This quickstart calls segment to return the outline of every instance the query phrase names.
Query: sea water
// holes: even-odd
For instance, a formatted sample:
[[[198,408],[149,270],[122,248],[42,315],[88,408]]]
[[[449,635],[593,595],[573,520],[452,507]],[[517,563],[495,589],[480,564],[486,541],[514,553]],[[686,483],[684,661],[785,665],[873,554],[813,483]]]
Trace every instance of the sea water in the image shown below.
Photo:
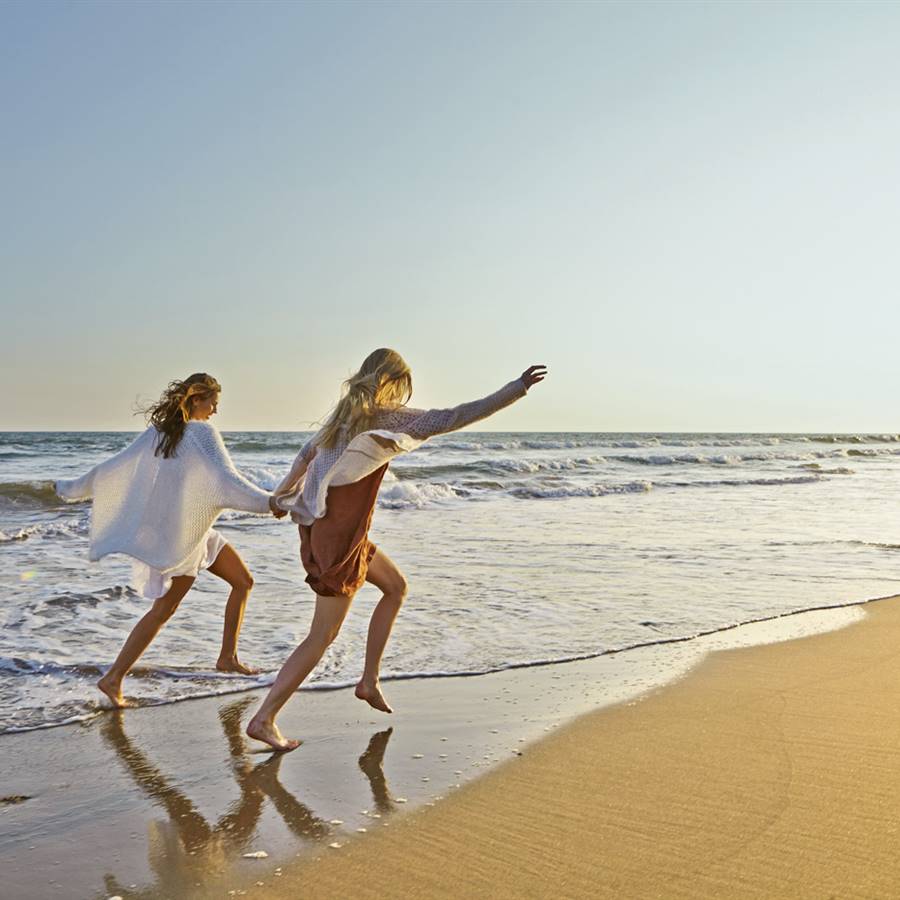
[[[411,587],[383,661],[384,677],[431,677],[561,661],[707,632],[792,611],[851,603],[900,592],[900,435],[480,433],[467,431],[439,437],[393,463],[381,488],[371,536],[405,573]],[[0,444],[0,733],[84,720],[98,712],[97,679],[150,603],[130,587],[131,565],[124,556],[88,563],[89,503],[66,504],[53,494],[52,480],[76,476],[128,444],[136,435],[125,433],[3,433]],[[215,673],[228,585],[204,571],[126,684],[126,694],[148,705],[266,685],[305,632],[315,603],[299,565],[297,528],[290,520],[226,511],[215,525],[245,560],[255,579],[240,642],[241,658],[263,670],[256,677]],[[368,585],[358,594],[341,634],[310,679],[309,688],[324,689],[353,684],[361,674],[368,617],[379,595]],[[225,441],[243,474],[268,489],[285,474],[306,433],[225,433]]]

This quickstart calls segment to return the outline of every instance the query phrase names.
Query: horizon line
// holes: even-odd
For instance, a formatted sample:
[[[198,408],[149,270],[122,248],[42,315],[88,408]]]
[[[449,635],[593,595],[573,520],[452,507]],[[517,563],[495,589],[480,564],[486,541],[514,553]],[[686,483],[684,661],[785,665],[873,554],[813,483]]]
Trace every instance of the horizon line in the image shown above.
[[[890,434],[900,436],[900,430],[884,429],[853,429],[845,430],[823,429],[810,429],[799,431],[767,430],[703,429],[662,430],[647,430],[621,429],[603,430],[515,429],[513,430],[472,430],[464,433],[493,434],[603,434],[664,435],[687,434],[716,435],[808,435],[812,434],[835,435],[885,435]],[[89,434],[93,433],[118,434],[137,433],[145,429],[0,429],[0,435],[9,434]],[[218,430],[223,434],[234,433],[283,434],[301,433],[318,430],[317,428],[303,429],[248,429],[231,428]],[[451,434],[465,429],[457,429],[443,434]]]

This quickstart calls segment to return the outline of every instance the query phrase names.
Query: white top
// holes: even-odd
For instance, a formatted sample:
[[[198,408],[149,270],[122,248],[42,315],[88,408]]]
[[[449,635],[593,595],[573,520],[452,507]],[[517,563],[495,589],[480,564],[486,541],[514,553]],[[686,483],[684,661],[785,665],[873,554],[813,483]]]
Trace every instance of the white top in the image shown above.
[[[413,450],[429,437],[459,429],[489,416],[525,396],[527,390],[522,379],[516,379],[487,397],[448,409],[425,410],[402,407],[380,410],[375,417],[375,428],[356,436],[352,441],[340,440],[334,448],[317,447],[318,433],[307,442],[297,455],[290,471],[273,492],[278,506],[291,512],[292,519],[301,524],[309,525],[326,514],[327,487],[352,483],[365,477],[401,453]]]
[[[216,428],[207,421],[191,420],[187,424],[174,456],[167,458],[154,453],[160,433],[152,425],[126,448],[77,479],[56,481],[56,492],[66,500],[93,499],[90,538],[90,560],[96,560],[110,553],[126,554],[163,573],[175,571],[194,558],[214,521],[225,508],[260,513],[269,512],[269,494],[251,483],[237,471]]]

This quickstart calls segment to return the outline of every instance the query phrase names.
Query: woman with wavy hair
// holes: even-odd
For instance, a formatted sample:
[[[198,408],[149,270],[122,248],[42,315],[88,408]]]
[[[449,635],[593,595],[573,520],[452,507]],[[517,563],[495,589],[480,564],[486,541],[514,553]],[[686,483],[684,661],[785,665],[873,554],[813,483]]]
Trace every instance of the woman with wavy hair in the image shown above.
[[[385,712],[393,712],[380,690],[379,673],[382,655],[407,589],[407,580],[390,558],[369,540],[368,533],[379,488],[391,458],[413,449],[432,436],[452,431],[489,416],[516,401],[545,376],[545,366],[533,366],[503,388],[485,398],[448,409],[415,410],[406,405],[412,395],[412,379],[409,367],[397,351],[381,348],[368,355],[357,373],[345,382],[342,397],[321,430],[302,447],[288,474],[274,491],[275,505],[289,512],[299,526],[301,562],[307,574],[306,580],[317,596],[309,634],[285,662],[263,703],[247,726],[247,735],[282,751],[295,749],[300,742],[284,738],[275,722],[276,715],[315,666],[338,633],[356,592],[367,580],[383,592],[370,618],[364,672],[355,689],[356,697]]]
[[[122,681],[179,605],[203,567],[232,587],[226,606],[222,644],[216,668],[227,673],[255,674],[238,659],[237,641],[253,579],[240,556],[211,525],[225,508],[282,516],[286,514],[275,506],[271,495],[239,475],[216,428],[208,420],[216,413],[221,386],[211,375],[196,372],[183,381],[172,381],[157,404],[146,410],[149,426],[131,445],[77,479],[56,481],[56,493],[70,501],[92,499],[90,559],[95,560],[112,553],[126,554],[134,560],[134,583],[143,595],[155,603],[134,627],[114,663],[98,682],[98,687],[118,709],[128,705],[122,693]]]

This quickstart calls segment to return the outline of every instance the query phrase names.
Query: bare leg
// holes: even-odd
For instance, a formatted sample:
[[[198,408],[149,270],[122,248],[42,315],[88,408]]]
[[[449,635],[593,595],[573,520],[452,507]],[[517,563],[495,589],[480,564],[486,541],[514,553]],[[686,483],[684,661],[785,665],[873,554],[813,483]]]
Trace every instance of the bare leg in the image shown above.
[[[153,605],[134,627],[113,664],[103,677],[97,683],[99,688],[112,702],[115,707],[124,709],[128,704],[122,695],[122,681],[174,612],[194,581],[192,576],[177,576],[172,579],[172,585],[166,594],[154,601]]]
[[[284,738],[275,723],[275,718],[280,710],[318,663],[327,648],[337,635],[352,601],[352,597],[326,597],[317,595],[314,616],[308,635],[294,651],[282,667],[268,694],[248,725],[246,731],[249,737],[268,743],[273,749],[285,751],[295,749],[301,742]]]
[[[402,573],[388,556],[379,548],[369,564],[367,580],[382,590],[383,594],[371,617],[368,633],[364,674],[355,689],[355,695],[376,709],[388,713],[393,711],[381,692],[379,682],[380,665],[384,650],[391,633],[394,622],[407,593],[407,582]]]
[[[232,587],[226,606],[223,630],[222,646],[216,667],[219,671],[234,672],[247,675],[255,674],[259,671],[243,664],[238,660],[237,643],[248,598],[254,582],[250,573],[240,556],[230,544],[226,544],[221,550],[208,571],[225,581]]]

